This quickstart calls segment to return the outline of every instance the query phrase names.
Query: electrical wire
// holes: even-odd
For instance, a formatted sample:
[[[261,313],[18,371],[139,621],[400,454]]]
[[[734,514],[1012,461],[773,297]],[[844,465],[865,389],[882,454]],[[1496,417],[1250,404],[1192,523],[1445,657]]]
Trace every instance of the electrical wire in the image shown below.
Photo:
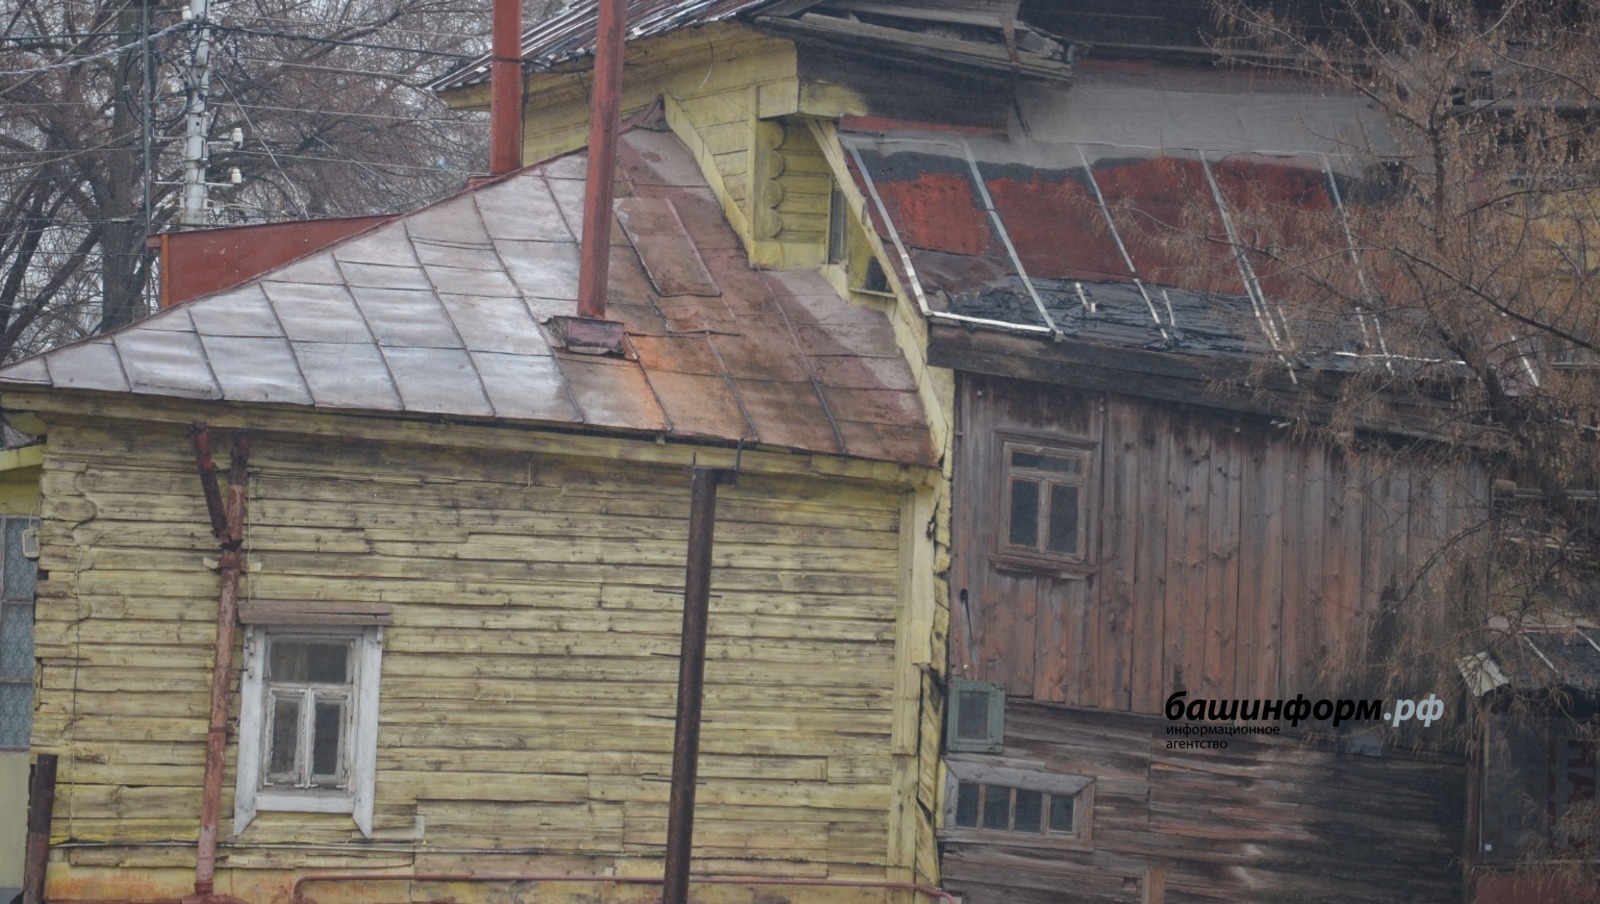
[[[87,55],[47,65],[18,70],[0,70],[0,77],[13,77],[28,76],[75,67],[123,52],[141,44],[145,39],[113,47]],[[190,22],[181,22],[149,35],[150,40],[191,28],[194,24]]]

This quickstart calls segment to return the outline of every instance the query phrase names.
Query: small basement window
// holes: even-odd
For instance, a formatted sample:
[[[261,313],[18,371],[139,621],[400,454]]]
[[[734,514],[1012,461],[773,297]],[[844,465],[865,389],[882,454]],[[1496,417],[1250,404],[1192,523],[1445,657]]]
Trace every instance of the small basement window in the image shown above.
[[[1090,479],[1093,453],[1086,446],[1042,442],[1038,440],[1001,436],[999,441],[1002,469],[996,551],[999,556],[1039,562],[1077,565],[1087,563],[1091,532]]]
[[[1003,683],[952,678],[949,687],[949,702],[947,714],[946,749],[952,752],[998,752],[1003,750],[1005,690]]]
[[[235,835],[242,833],[259,811],[349,813],[364,836],[370,837],[374,800],[378,697],[383,631],[386,614],[369,612],[329,612],[327,607],[304,606],[294,612],[281,607],[242,607],[241,618],[247,625],[240,708],[238,770],[235,794]]]
[[[1092,812],[1092,778],[1048,773],[1019,763],[1014,766],[994,765],[1007,760],[954,757],[948,760],[947,798],[941,837],[954,840],[999,840],[1049,846],[1070,846],[1088,839],[1089,818]]]

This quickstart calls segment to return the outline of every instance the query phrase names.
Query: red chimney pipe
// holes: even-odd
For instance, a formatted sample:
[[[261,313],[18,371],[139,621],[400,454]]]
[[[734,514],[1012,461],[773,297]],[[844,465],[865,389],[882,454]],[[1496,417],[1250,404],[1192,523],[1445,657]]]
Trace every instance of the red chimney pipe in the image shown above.
[[[621,76],[626,20],[626,0],[600,0],[599,8],[586,185],[579,279],[578,317],[600,320],[605,319],[617,135],[620,123]]]
[[[490,176],[499,176],[509,173],[521,167],[522,145],[523,78],[521,68],[522,0],[494,0],[492,26]]]

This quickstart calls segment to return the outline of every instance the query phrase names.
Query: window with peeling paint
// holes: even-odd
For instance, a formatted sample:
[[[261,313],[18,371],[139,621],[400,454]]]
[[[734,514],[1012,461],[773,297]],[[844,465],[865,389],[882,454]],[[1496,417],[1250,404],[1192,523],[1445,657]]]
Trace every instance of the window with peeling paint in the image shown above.
[[[1073,565],[1087,563],[1089,546],[1091,451],[1084,445],[1062,443],[1058,444],[1003,436],[1000,441],[1002,470],[996,552],[1004,558]]]
[[[257,625],[248,628],[241,688],[238,771],[235,798],[235,835],[242,833],[260,811],[350,813],[363,834],[370,836],[375,778],[378,683],[381,669],[382,627]]]
[[[958,756],[947,757],[946,797],[940,834],[945,840],[988,840],[1044,846],[1078,846],[1088,841],[1092,806],[1093,778],[1047,772],[1030,762],[1000,757]]]

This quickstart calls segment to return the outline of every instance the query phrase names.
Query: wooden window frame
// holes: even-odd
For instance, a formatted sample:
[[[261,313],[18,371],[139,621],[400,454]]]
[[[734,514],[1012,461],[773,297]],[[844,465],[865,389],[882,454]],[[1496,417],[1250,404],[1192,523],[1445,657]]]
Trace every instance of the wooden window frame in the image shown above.
[[[1004,749],[1005,684],[998,682],[951,678],[948,688],[948,701],[946,716],[946,750],[952,752],[998,753]],[[962,737],[958,731],[963,711],[962,694],[981,693],[987,696],[985,737],[978,739]]]
[[[1091,849],[1095,782],[1092,777],[1049,773],[1036,764],[1002,757],[952,756],[945,759],[945,796],[939,833],[940,840],[1057,849]],[[1041,830],[1037,832],[1015,831],[1016,795],[1018,791],[1041,793]],[[1009,793],[1008,829],[983,828],[984,799],[997,789]],[[979,800],[979,826],[957,826],[957,810],[960,786],[979,785],[983,790]],[[1069,833],[1049,830],[1049,810],[1056,799],[1071,799],[1073,806],[1073,831]]]
[[[376,772],[376,743],[383,634],[383,627],[367,623],[350,624],[247,624],[240,697],[238,764],[235,795],[234,835],[242,834],[259,812],[349,813],[364,837],[371,838]],[[294,692],[344,701],[338,774],[332,787],[318,786],[308,774],[292,785],[271,781],[266,773],[266,759],[272,739],[271,703],[275,697]],[[332,641],[345,640],[351,644],[350,679],[349,683],[268,682],[266,661],[273,641]],[[314,718],[314,707],[306,707],[302,720]],[[309,760],[308,748],[300,756]]]
[[[991,498],[995,500],[994,547],[990,554],[991,561],[998,566],[1033,572],[1051,573],[1064,577],[1083,577],[1094,572],[1099,505],[1096,476],[1098,444],[1085,439],[1056,437],[997,431],[994,437],[998,466]],[[1071,551],[1048,550],[1051,497],[1050,488],[1057,485],[1076,487],[1078,495],[1077,548]],[[1041,489],[1036,516],[1037,539],[1032,547],[1010,543],[1012,484],[1018,477],[1039,482]],[[1079,460],[1082,464],[1080,475],[1065,475],[1011,464],[1014,451]]]

